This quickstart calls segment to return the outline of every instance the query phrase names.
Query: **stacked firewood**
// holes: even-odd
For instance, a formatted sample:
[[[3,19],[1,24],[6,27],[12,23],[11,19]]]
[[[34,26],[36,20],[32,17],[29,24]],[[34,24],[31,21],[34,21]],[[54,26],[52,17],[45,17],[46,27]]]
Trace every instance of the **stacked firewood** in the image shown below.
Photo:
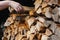
[[[35,9],[34,9],[30,11],[21,12],[21,13],[12,12],[6,21],[4,25],[6,27],[3,33],[4,33],[2,39],[3,40],[60,40],[60,30],[59,32],[60,28],[60,6],[58,4],[58,0],[36,0],[34,4],[35,5]]]

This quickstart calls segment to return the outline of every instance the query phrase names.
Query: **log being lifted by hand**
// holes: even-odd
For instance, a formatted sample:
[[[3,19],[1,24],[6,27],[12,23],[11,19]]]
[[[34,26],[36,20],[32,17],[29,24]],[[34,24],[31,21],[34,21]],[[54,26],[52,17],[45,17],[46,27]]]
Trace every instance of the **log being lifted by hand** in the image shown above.
[[[22,6],[24,10],[25,11],[29,11],[33,9],[34,9],[34,7]],[[14,9],[10,7],[9,6],[9,10],[10,12],[14,11]]]

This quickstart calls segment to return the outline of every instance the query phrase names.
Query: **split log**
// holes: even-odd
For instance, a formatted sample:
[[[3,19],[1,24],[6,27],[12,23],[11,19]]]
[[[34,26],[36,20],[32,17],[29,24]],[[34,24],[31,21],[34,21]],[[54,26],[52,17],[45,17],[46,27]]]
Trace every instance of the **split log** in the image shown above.
[[[34,7],[22,6],[25,11],[29,11],[33,9],[34,9]],[[11,7],[9,7],[9,11],[12,12],[15,10]]]
[[[57,35],[52,35],[49,40],[60,40],[60,36],[59,38]]]
[[[47,28],[45,33],[47,36],[51,36],[53,33],[48,29]]]
[[[54,4],[58,4],[58,0],[51,0],[47,3],[50,5]]]
[[[44,18],[39,16],[40,17],[35,18],[38,20],[42,23],[46,22],[45,21],[45,19]]]
[[[52,14],[53,12],[52,17],[55,22],[58,22],[59,17],[58,12],[59,11],[57,7],[56,8],[52,10]]]
[[[53,31],[51,32],[55,33],[57,26],[53,21],[50,27],[49,28]]]
[[[38,14],[42,13],[42,8],[40,8],[35,12]]]
[[[34,40],[35,34],[30,34],[30,39],[28,40]]]
[[[45,26],[41,23],[37,21],[37,24],[35,26],[37,31],[40,31],[44,29],[41,28]]]
[[[35,26],[31,26],[30,31],[32,33],[36,33],[36,31],[37,31]]]
[[[46,20],[44,25],[46,25],[44,26],[48,28],[50,24],[51,26],[52,22],[53,21]]]
[[[52,15],[51,14],[50,9],[52,8],[48,7],[44,9],[45,13],[45,15],[47,18],[51,18]]]
[[[15,20],[17,15],[15,14],[11,14],[10,16],[6,21],[4,25],[5,26],[10,26],[10,24],[14,23],[14,19]]]
[[[34,4],[35,6],[35,12],[37,10],[40,5],[41,7],[42,0],[36,0]]]
[[[60,24],[58,25],[57,26],[55,30],[55,36],[56,34],[59,38],[60,36]]]
[[[46,35],[42,35],[42,36],[41,40],[48,40],[50,38]]]
[[[46,7],[48,4],[47,3],[43,1],[42,6],[42,8]]]
[[[26,21],[30,29],[32,27],[30,26],[34,23],[35,19],[36,18],[32,17],[27,20]]]
[[[21,40],[23,36],[19,34],[17,34],[17,37],[16,35],[15,40]]]
[[[42,34],[40,33],[37,35],[38,39],[39,40],[41,40]]]

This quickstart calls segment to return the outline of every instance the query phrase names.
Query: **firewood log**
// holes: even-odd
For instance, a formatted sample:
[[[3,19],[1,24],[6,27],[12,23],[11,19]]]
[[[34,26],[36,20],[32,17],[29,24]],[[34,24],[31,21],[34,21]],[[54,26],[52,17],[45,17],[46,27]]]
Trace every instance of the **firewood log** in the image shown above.
[[[51,18],[52,14],[51,16],[50,8],[48,6],[45,10],[45,15],[47,18]]]
[[[59,38],[57,35],[52,35],[49,40],[60,40],[60,36]]]
[[[37,35],[38,39],[39,40],[41,40],[42,34],[40,33]]]
[[[53,33],[49,30],[51,29],[46,29],[45,35],[46,34],[48,36],[52,35]]]
[[[27,20],[26,21],[29,27],[29,29],[35,20],[35,19],[36,18],[32,17]]]
[[[31,38],[30,37],[31,32],[29,31],[27,31],[27,39]]]
[[[51,0],[47,3],[50,5],[54,4],[58,4],[58,0]]]
[[[35,26],[31,26],[30,31],[32,33],[36,33],[36,31],[37,31]]]
[[[45,2],[42,3],[42,8],[46,7],[48,4]]]
[[[59,38],[60,36],[60,34],[59,36],[60,32],[59,29],[60,31],[60,24],[58,24],[55,31],[55,36],[56,34]]]
[[[12,19],[11,21],[12,17],[11,17],[9,18],[8,18],[4,25],[4,26],[8,26],[14,22]]]
[[[48,40],[50,38],[46,35],[42,35],[42,36],[41,40]]]
[[[52,22],[53,21],[47,20],[46,20],[44,24],[46,28],[47,27],[48,28],[50,24],[51,26]]]
[[[58,14],[60,17],[60,6],[58,9]]]
[[[22,6],[24,10],[24,11],[28,11],[34,9],[33,7],[23,6]],[[15,10],[11,7],[9,7],[9,11],[12,12]]]
[[[53,12],[52,16],[53,20],[57,22],[58,22],[59,16],[58,15],[58,11],[59,11],[57,7],[56,8],[52,10],[52,14]]]
[[[45,27],[44,26],[42,23],[38,22],[37,22],[36,26],[35,24],[36,28],[37,31],[41,31],[41,27]]]
[[[9,16],[4,25],[5,26],[10,26],[10,24],[14,23],[14,19],[15,20],[17,15],[15,14],[11,14],[10,17]],[[12,19],[12,20],[11,21],[11,19]]]
[[[42,0],[36,0],[34,4],[35,6],[35,12],[40,5],[41,7]]]
[[[38,14],[42,13],[42,8],[40,8],[35,12]]]
[[[45,22],[45,19],[42,17],[38,16],[36,19],[43,23]]]
[[[16,35],[15,40],[21,40],[23,36],[19,34],[17,34],[17,37]]]
[[[56,23],[52,22],[50,27],[48,28],[51,29],[54,34],[57,27],[57,24]]]
[[[33,40],[35,35],[36,34],[30,34],[30,39],[28,40]]]

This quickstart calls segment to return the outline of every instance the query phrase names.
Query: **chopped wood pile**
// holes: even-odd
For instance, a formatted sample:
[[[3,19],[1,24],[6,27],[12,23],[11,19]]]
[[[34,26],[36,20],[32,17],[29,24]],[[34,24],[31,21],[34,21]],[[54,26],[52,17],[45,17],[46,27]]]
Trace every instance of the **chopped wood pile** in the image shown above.
[[[6,27],[4,31],[4,33],[2,39],[3,40],[60,40],[60,6],[58,4],[58,0],[36,0],[34,4],[35,6],[36,7],[32,10],[19,13],[13,12],[10,14],[10,18],[9,16],[4,25]]]

